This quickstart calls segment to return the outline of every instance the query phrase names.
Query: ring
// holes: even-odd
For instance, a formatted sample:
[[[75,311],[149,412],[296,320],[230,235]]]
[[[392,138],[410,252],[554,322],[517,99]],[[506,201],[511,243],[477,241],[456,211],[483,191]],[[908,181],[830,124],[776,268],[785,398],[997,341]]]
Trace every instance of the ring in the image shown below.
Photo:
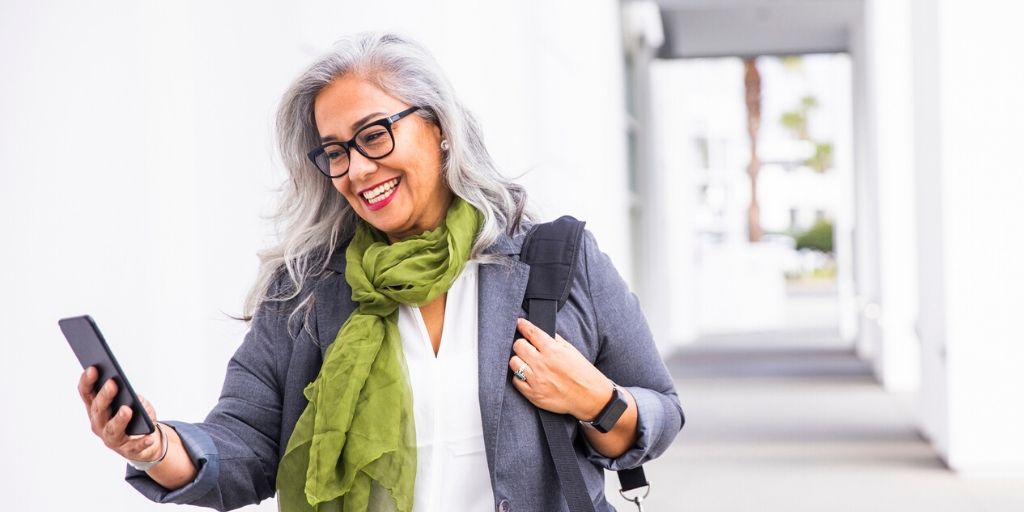
[[[513,376],[521,381],[526,382],[527,378],[524,372],[528,365],[524,362],[517,371],[513,372]]]

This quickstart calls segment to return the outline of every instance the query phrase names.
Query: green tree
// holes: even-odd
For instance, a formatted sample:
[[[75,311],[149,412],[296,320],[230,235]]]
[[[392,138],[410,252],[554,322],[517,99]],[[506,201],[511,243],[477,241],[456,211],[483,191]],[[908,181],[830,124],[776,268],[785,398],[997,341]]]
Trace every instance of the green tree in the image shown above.
[[[833,145],[828,142],[819,142],[815,144],[815,154],[804,163],[804,164],[820,173],[832,168],[833,164]]]
[[[809,113],[819,107],[818,99],[810,94],[802,98],[797,106],[793,109],[782,113],[780,119],[780,124],[799,140],[813,142],[815,150],[813,155],[802,163],[818,172],[825,172],[833,166],[833,146],[830,142],[812,140],[809,130]]]
[[[809,95],[802,97],[797,107],[792,110],[784,112],[781,116],[780,123],[793,134],[793,136],[801,140],[810,140],[808,128],[808,121],[809,113],[819,106],[818,101],[814,96]]]
[[[833,225],[831,221],[827,220],[820,220],[805,232],[796,237],[796,249],[808,249],[815,250],[830,254],[833,253]]]

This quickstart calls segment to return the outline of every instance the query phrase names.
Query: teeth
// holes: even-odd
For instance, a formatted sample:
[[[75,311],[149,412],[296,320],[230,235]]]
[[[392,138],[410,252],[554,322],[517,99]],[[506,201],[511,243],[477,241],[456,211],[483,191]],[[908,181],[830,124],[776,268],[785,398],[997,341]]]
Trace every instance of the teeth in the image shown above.
[[[378,202],[386,197],[386,193],[394,189],[398,182],[398,178],[395,178],[368,191],[367,191],[362,194],[365,199],[372,204]]]

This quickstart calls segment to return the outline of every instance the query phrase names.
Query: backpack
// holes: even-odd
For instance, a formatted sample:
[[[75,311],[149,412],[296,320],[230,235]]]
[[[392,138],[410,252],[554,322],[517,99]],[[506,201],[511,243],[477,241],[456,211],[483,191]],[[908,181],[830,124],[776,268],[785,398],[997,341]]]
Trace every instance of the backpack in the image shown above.
[[[525,238],[521,253],[521,260],[530,266],[529,279],[524,300],[524,307],[528,313],[528,320],[554,338],[557,312],[567,300],[572,283],[573,272],[581,242],[585,223],[570,216],[564,216],[552,222],[535,225]],[[555,413],[537,408],[547,443],[565,499],[571,512],[594,512],[594,506],[586,489],[571,440],[564,428],[565,415]],[[617,471],[621,486],[620,493],[623,498],[636,504],[638,509],[642,512],[641,502],[648,494],[650,488],[641,465],[633,469]]]

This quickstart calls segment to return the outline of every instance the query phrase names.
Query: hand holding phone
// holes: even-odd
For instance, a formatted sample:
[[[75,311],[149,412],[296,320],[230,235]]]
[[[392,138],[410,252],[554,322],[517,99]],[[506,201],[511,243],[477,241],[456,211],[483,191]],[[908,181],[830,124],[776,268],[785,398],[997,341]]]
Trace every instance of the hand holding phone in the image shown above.
[[[59,323],[60,327],[84,369],[79,381],[78,390],[88,413],[92,430],[108,447],[126,458],[134,460],[151,460],[160,456],[160,435],[155,428],[156,414],[151,404],[134,392],[95,323],[89,316],[61,319]]]
[[[162,434],[156,431],[149,434],[129,435],[127,431],[129,424],[135,415],[129,405],[122,405],[112,413],[111,405],[118,392],[118,387],[114,379],[108,379],[105,384],[97,388],[99,373],[96,367],[89,367],[84,371],[79,380],[78,391],[85,405],[93,433],[100,437],[106,446],[127,459],[142,461],[157,459],[161,450],[160,438]],[[155,423],[157,414],[151,405],[143,396],[138,396],[145,415]]]

